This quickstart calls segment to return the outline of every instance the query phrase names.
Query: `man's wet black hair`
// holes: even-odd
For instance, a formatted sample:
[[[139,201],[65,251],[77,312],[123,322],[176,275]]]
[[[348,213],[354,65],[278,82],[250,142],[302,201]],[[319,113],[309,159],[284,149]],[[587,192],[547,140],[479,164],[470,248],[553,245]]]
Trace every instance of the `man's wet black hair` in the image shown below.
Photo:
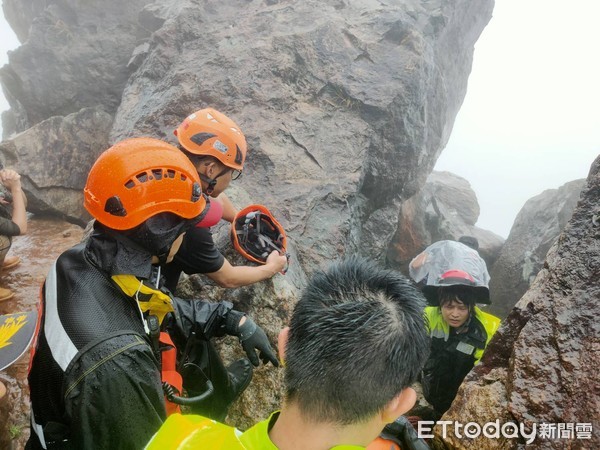
[[[414,382],[429,354],[429,342],[424,314],[425,300],[420,291],[400,273],[380,268],[375,263],[355,257],[333,264],[327,271],[316,273],[306,287],[293,312],[285,355],[285,384],[287,400],[295,402],[305,416],[311,420],[346,425],[366,419],[380,411],[400,392]]]

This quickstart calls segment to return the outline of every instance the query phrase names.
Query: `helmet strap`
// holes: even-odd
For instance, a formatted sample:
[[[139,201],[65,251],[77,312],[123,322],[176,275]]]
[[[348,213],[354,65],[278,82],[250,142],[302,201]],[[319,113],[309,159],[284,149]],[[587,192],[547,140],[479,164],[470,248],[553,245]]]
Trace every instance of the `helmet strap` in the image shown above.
[[[232,170],[228,167],[227,167],[223,170],[213,178],[211,178],[204,174],[200,173],[198,173],[200,179],[208,185],[206,189],[205,188],[205,193],[211,196],[217,183],[218,178],[224,175],[229,171]]]

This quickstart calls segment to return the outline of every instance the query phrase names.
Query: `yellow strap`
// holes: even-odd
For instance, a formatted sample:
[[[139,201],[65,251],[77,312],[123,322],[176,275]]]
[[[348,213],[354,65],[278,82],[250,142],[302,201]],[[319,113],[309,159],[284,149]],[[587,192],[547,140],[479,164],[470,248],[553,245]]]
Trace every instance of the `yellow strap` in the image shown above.
[[[136,277],[132,275],[115,275],[111,277],[125,294],[136,299],[143,313],[148,312],[157,316],[161,324],[166,314],[174,311],[171,297],[163,292],[159,290],[149,287]]]

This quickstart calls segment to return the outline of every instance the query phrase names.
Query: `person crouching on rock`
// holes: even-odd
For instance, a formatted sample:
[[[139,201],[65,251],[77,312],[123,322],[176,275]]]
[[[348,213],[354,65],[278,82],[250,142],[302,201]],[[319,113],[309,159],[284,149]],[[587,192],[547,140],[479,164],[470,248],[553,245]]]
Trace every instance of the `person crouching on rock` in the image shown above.
[[[88,240],[64,252],[56,261],[44,283],[41,296],[41,325],[28,379],[32,407],[31,434],[26,448],[119,449],[140,448],[160,427],[168,412],[177,411],[176,399],[184,398],[172,356],[175,346],[182,350],[191,332],[206,340],[226,334],[238,336],[249,358],[258,358],[255,351],[259,349],[261,360],[279,364],[264,332],[248,317],[234,310],[229,302],[214,303],[174,298],[162,287],[161,266],[170,261],[179,247],[186,231],[201,219],[205,204],[198,175],[193,165],[177,148],[156,139],[136,138],[120,142],[103,153],[91,168],[84,192],[84,206],[96,220],[93,233]]]

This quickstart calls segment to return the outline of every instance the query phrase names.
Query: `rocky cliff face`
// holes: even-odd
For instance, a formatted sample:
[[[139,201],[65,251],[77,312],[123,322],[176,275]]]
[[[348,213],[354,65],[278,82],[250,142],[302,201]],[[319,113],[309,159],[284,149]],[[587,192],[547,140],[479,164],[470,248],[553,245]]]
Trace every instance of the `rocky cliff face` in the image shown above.
[[[481,363],[467,376],[454,403],[442,419],[466,423],[472,420],[481,424],[499,419],[501,424],[510,421],[524,424],[527,434],[537,427],[538,438],[526,448],[539,449],[585,449],[600,448],[600,435],[597,431],[600,424],[600,393],[598,386],[600,339],[600,302],[600,180],[600,156],[593,164],[579,202],[568,224],[548,252],[544,266],[530,288],[513,309],[503,326],[492,341]],[[442,432],[441,427],[436,430],[438,434],[437,448],[486,450],[525,448],[525,439],[489,439],[482,436],[475,439],[458,439],[452,431],[444,443],[439,437]],[[552,424],[572,424],[572,439],[566,439],[568,429],[559,436],[555,430],[555,438],[545,439],[539,435],[541,423]],[[579,424],[591,424],[593,431],[588,439],[579,438],[582,428]]]
[[[440,240],[456,240],[463,235],[475,236],[479,242],[479,252],[486,263],[490,272],[504,244],[503,238],[491,232],[474,226],[479,216],[479,205],[475,194],[467,180],[448,172],[432,172],[427,179],[425,186],[414,196],[402,204],[400,211],[397,230],[388,251],[387,260],[389,265],[397,268],[407,275],[408,265],[412,259],[429,245]]]
[[[507,316],[511,309],[527,290],[543,266],[548,251],[568,222],[579,199],[581,191],[585,184],[585,180],[577,180],[568,183],[558,189],[550,189],[527,201],[517,216],[509,235],[491,272],[490,290],[492,301],[489,311],[503,318]]]
[[[114,117],[109,142],[139,134],[172,139],[172,130],[191,111],[210,105],[233,116],[246,132],[251,148],[247,170],[240,187],[275,210],[298,245],[298,255],[305,271],[340,254],[347,248],[381,259],[394,233],[401,202],[414,194],[430,172],[449,135],[453,121],[464,96],[474,43],[490,17],[493,2],[392,2],[385,5],[369,1],[344,2],[228,1],[216,4],[190,1],[121,2],[85,3],[64,0],[59,2],[6,2],[9,19],[24,37],[28,22],[23,18],[32,17],[25,44],[10,55],[10,64],[2,69],[0,79],[9,96],[14,131],[22,131],[53,116],[65,117],[86,107],[100,108]],[[90,165],[99,150],[95,148],[82,168],[78,183],[56,177],[53,187],[70,189],[74,183],[82,187],[86,165]],[[36,167],[21,157],[17,146],[12,163],[27,177]],[[87,218],[80,208],[63,206],[58,210],[73,220],[84,222]],[[47,207],[58,209],[42,186],[35,195]],[[76,140],[63,136],[66,154],[80,149]]]
[[[102,106],[104,110],[113,114],[120,103],[122,91],[132,71],[127,64],[138,41],[148,39],[151,33],[138,22],[139,11],[149,0],[81,2],[67,0],[51,1],[26,1],[4,0],[3,5],[6,18],[23,44],[9,55],[9,64],[0,69],[0,79],[11,108],[3,119],[4,139],[14,132],[21,132],[53,116],[65,116],[78,112],[83,108]]]
[[[288,231],[293,253],[292,269],[286,277],[236,292],[204,289],[211,299],[232,298],[266,327],[271,338],[286,320],[301,281],[317,267],[346,253],[359,253],[383,261],[397,229],[402,204],[422,187],[445,143],[465,94],[475,42],[490,18],[494,0],[411,1],[336,0],[332,2],[279,0],[229,0],[218,2],[183,0],[81,2],[73,0],[39,1],[4,0],[7,16],[25,44],[9,56],[10,63],[0,71],[0,79],[11,103],[11,112],[4,116],[4,127],[10,135],[0,152],[23,176],[35,211],[53,210],[83,224],[88,218],[79,206],[86,173],[97,154],[109,144],[126,137],[144,135],[173,140],[172,131],[188,113],[210,105],[233,117],[247,134],[250,150],[244,177],[230,190],[234,201],[265,203]],[[244,426],[278,405],[277,376],[268,367],[256,373],[263,385],[259,391],[253,382],[238,412],[238,425]],[[41,161],[56,168],[78,163],[77,169],[42,174]],[[49,129],[52,144],[47,151],[42,149]]]

